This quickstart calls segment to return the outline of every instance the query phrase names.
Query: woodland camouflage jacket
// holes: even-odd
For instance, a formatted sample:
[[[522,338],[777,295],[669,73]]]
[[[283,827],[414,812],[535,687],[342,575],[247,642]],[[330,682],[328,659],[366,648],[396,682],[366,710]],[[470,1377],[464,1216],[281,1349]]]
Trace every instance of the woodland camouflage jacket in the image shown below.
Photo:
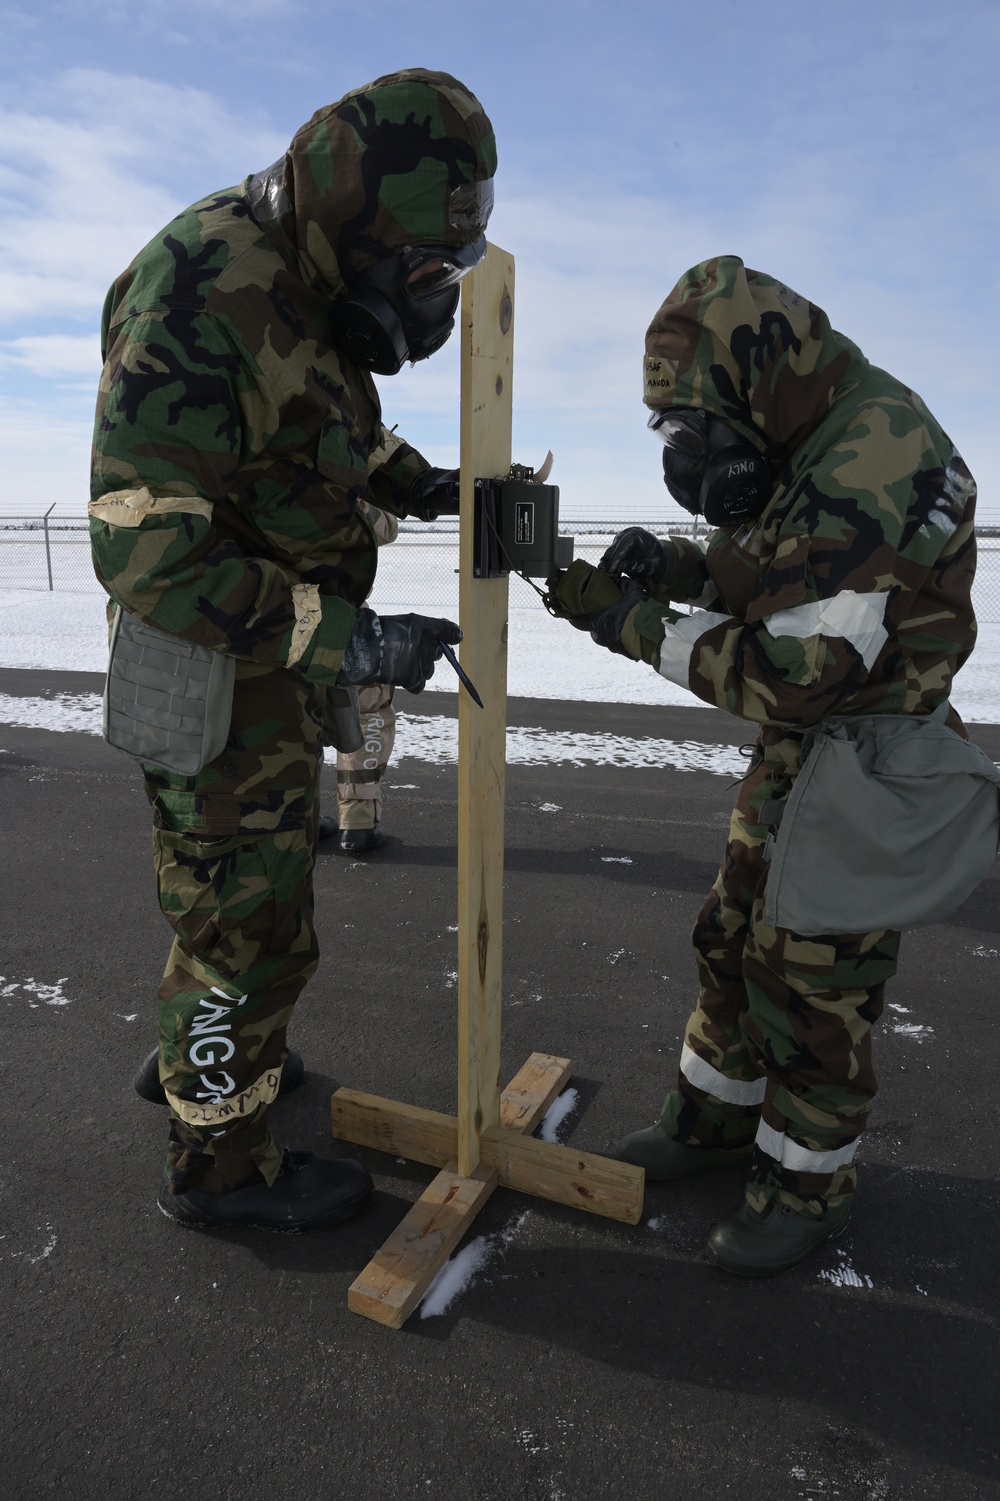
[[[682,278],[653,319],[646,341],[645,400],[651,408],[702,407],[728,423],[769,458],[777,478],[771,501],[755,524],[713,532],[704,556],[696,543],[676,537],[675,567],[665,590],[675,600],[694,600],[724,614],[698,637],[690,659],[689,686],[701,699],[756,722],[806,727],[835,714],[929,712],[947,697],[953,676],[973,648],[976,630],[970,595],[975,566],[975,482],[949,439],[917,395],[868,361],[854,344],[832,329],[825,313],[783,285],[729,255],[701,263]]]
[[[316,113],[273,167],[193,205],[156,236],[110,289],[101,328],[105,357],[96,418],[90,512],[93,555],[98,578],[114,600],[153,625],[191,641],[263,664],[296,665],[318,683],[334,682],[358,607],[372,590],[377,543],[360,501],[403,515],[407,486],[427,462],[384,429],[372,377],[338,354],[328,340],[328,309],[361,270],[410,244],[467,245],[485,232],[476,186],[493,177],[496,161],[492,127],[475,97],[447,74],[410,70],[377,81]]]

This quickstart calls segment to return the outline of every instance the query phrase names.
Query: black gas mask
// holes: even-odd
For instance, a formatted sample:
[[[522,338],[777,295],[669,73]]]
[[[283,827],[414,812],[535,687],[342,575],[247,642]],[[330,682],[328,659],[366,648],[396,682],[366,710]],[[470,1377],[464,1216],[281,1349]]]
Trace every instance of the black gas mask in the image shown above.
[[[380,375],[395,375],[406,361],[414,362],[428,358],[444,344],[452,332],[459,299],[459,282],[485,257],[485,235],[468,248],[440,245],[409,246],[400,254],[386,257],[361,274],[352,284],[346,296],[334,303],[331,312],[331,330],[335,344],[355,363]]]
[[[692,515],[703,514],[712,527],[729,527],[757,518],[767,505],[773,490],[773,479],[768,466],[757,450],[724,422],[701,409],[682,408],[653,412],[647,425],[664,443],[663,459],[664,481],[672,497]]]

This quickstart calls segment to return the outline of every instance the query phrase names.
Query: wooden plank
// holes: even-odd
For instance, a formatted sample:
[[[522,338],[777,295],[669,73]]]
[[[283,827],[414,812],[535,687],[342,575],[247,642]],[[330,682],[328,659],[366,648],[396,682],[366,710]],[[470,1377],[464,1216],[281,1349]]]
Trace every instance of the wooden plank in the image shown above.
[[[531,1054],[526,1062],[502,1092],[500,1104],[500,1125],[504,1128],[530,1135],[540,1124],[551,1104],[563,1089],[572,1072],[571,1060],[535,1052]]]
[[[348,1309],[391,1328],[400,1328],[422,1297],[498,1183],[497,1173],[480,1165],[471,1176],[459,1176],[455,1170],[455,1160],[436,1177],[348,1290]]]
[[[331,1096],[332,1136],[360,1146],[441,1168],[457,1155],[457,1121],[455,1117],[341,1087]]]
[[[353,1144],[440,1168],[456,1155],[457,1125],[455,1117],[343,1087],[335,1092],[331,1099],[332,1135]],[[534,1052],[501,1095],[501,1127],[529,1134],[535,1130],[570,1075],[572,1067],[570,1060]]]
[[[643,1208],[644,1169],[598,1155],[491,1127],[484,1132],[480,1140],[482,1163],[498,1170],[501,1185],[535,1196],[629,1224],[638,1224]]]
[[[460,1174],[469,1175],[478,1163],[480,1131],[500,1121],[500,1059],[508,593],[507,579],[483,580],[474,578],[474,480],[509,471],[511,454],[514,261],[509,254],[491,245],[483,262],[463,283],[461,320],[460,523],[460,623],[465,634],[459,657],[485,704],[481,710],[464,691],[459,691],[458,848],[458,1165]]]
[[[630,1224],[638,1223],[642,1210],[644,1171],[632,1165],[537,1139],[499,1126],[484,1131],[480,1144],[483,1166],[498,1172],[502,1186]],[[434,1165],[442,1165],[455,1157],[458,1129],[456,1118],[348,1090],[339,1090],[336,1096],[335,1134],[342,1139]]]

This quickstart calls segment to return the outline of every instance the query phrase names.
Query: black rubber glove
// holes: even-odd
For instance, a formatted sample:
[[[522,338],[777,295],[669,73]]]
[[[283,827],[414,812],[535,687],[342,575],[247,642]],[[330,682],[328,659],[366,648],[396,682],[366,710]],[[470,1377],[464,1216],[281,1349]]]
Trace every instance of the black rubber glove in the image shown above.
[[[417,476],[408,489],[407,514],[425,522],[435,521],[442,515],[458,515],[460,510],[459,503],[459,470],[430,468]]]
[[[646,599],[645,592],[637,585],[628,582],[624,587],[604,570],[596,568],[584,559],[576,559],[565,572],[552,576],[547,582],[546,604],[552,614],[568,620],[576,629],[588,631],[596,643],[614,652],[635,658],[635,654],[622,644],[622,631],[626,620],[633,610]]]
[[[433,674],[434,664],[442,656],[441,641],[456,646],[464,634],[455,622],[412,614],[400,616],[379,616],[369,609],[358,610],[354,631],[346,650],[337,682],[343,686],[359,686],[378,682],[401,687],[413,693],[419,693]]]
[[[620,602],[590,618],[590,633],[593,640],[613,653],[624,655],[635,661],[635,653],[623,644],[622,633],[626,621],[632,612],[647,599],[644,592],[637,584],[627,587]]]
[[[626,576],[645,586],[654,588],[660,584],[672,559],[672,548],[639,526],[631,526],[618,533],[598,564],[601,570],[616,577]]]

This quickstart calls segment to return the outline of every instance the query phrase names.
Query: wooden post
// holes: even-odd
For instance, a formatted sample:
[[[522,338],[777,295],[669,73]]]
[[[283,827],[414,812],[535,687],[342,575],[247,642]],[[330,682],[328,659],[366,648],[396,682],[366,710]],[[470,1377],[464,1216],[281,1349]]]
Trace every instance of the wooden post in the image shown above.
[[[459,659],[483,698],[483,709],[459,689],[458,860],[458,1097],[456,1118],[342,1087],[332,1098],[333,1136],[433,1165],[441,1170],[348,1291],[350,1309],[394,1329],[402,1326],[498,1184],[629,1224],[639,1222],[645,1176],[640,1168],[531,1137],[572,1071],[569,1059],[534,1052],[501,1095],[500,1072],[508,580],[474,577],[474,481],[506,474],[510,469],[514,268],[512,256],[491,245],[485,259],[462,284],[460,622],[465,634]]]
[[[464,635],[459,658],[480,693],[485,708],[480,709],[463,689],[459,691],[458,854],[458,1173],[470,1176],[480,1163],[480,1134],[499,1122],[502,971],[503,864],[508,615],[508,580],[474,578],[473,480],[508,473],[511,460],[514,260],[509,254],[491,244],[483,264],[463,283],[461,319],[462,349],[460,455],[461,475],[460,622]]]

